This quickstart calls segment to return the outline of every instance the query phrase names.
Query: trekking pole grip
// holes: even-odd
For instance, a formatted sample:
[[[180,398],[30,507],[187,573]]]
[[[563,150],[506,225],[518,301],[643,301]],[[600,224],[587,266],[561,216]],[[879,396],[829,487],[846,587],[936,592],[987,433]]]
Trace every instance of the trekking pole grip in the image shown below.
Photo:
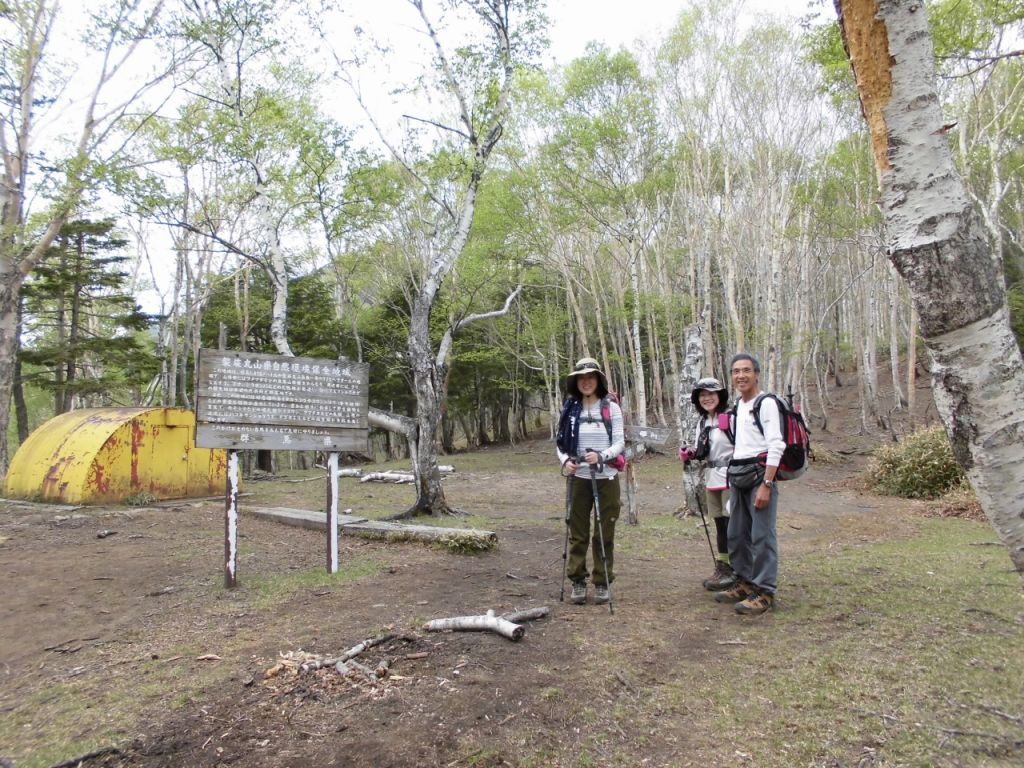
[[[591,448],[586,448],[583,455],[580,458],[580,463],[586,463],[586,453],[593,452],[598,456],[598,461],[596,465],[590,465],[592,474],[603,472],[605,462],[601,457],[600,453]]]

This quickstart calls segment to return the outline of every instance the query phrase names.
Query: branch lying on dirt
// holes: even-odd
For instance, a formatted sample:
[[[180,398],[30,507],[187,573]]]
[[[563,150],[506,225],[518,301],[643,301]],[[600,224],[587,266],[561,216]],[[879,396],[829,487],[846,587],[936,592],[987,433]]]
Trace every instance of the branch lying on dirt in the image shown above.
[[[544,617],[549,611],[548,607],[541,607],[513,612],[497,617],[491,609],[485,615],[456,617],[432,620],[423,626],[426,631],[492,631],[513,641],[518,641],[525,633],[525,628],[514,622],[522,621]]]
[[[345,651],[341,656],[324,659],[313,660],[303,663],[299,668],[301,672],[305,672],[314,671],[325,667],[336,666],[340,663],[346,662],[354,658],[370,648],[395,638],[395,634],[387,634],[376,638],[368,639]]]
[[[524,621],[542,618],[548,614],[550,610],[547,606],[521,610],[503,614],[501,618],[514,623],[519,623]]]
[[[519,641],[525,632],[525,628],[500,617],[495,616],[493,610],[489,610],[486,615],[456,617],[432,620],[424,625],[425,631],[492,631],[513,641]]]

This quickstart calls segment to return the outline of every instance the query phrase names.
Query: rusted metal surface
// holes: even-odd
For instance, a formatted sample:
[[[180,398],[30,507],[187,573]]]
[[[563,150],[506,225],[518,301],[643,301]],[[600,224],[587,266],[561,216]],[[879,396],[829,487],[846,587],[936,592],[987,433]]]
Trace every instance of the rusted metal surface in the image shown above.
[[[226,475],[226,451],[196,448],[194,444],[195,418],[190,410],[177,408],[101,408],[77,410],[55,417],[35,430],[15,454],[6,478],[5,496],[68,504],[124,502],[129,497],[147,494],[158,500],[210,496],[222,492]]]

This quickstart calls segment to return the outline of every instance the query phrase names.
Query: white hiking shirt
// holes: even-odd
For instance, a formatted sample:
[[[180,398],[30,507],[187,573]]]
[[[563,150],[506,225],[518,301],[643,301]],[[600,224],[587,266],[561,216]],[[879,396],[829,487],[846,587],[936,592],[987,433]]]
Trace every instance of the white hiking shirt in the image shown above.
[[[767,453],[766,465],[771,466],[778,466],[786,446],[781,430],[781,421],[778,407],[774,399],[767,397],[762,400],[759,411],[760,421],[764,431],[763,435],[756,425],[753,414],[753,406],[759,396],[766,393],[760,392],[749,401],[738,400],[735,428],[735,443],[733,458],[737,460],[757,457],[761,454]]]
[[[718,414],[708,414],[696,427],[694,442],[696,447],[704,427],[710,427],[709,440],[709,451],[704,472],[704,480],[706,489],[710,491],[724,490],[727,486],[726,477],[726,470],[729,460],[733,454],[733,445],[725,431],[719,428]]]

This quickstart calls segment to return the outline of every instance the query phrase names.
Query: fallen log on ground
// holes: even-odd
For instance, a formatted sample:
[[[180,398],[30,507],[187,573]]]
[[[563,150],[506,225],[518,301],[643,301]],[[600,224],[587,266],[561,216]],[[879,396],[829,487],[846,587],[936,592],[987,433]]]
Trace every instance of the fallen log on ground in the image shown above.
[[[518,623],[529,620],[541,618],[549,614],[549,610],[548,606],[521,610],[503,614],[501,618],[514,623]]]
[[[386,470],[368,473],[363,475],[357,469],[358,474],[349,470],[350,474],[342,475],[347,470],[340,470],[338,476],[354,476],[359,477],[359,482],[389,482],[398,484],[403,483],[414,483],[415,477],[411,471],[401,470]],[[455,470],[454,466],[450,465],[439,465],[438,470],[441,475],[453,474]]]
[[[399,484],[406,483],[411,483],[415,480],[413,473],[406,472],[386,471],[372,472],[367,474],[359,479],[359,483],[372,482],[386,482]]]
[[[502,617],[496,616],[493,610],[489,610],[485,615],[455,617],[433,620],[424,625],[425,631],[491,631],[513,641],[519,641],[525,633],[525,628]]]

